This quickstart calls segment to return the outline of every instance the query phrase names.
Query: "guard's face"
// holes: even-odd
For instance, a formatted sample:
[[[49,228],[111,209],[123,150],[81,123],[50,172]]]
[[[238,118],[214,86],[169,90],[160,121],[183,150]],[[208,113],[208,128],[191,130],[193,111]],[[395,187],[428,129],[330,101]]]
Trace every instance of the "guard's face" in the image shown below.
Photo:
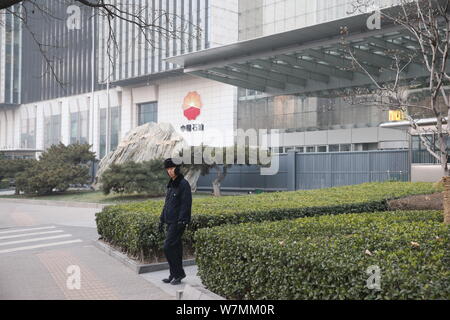
[[[172,168],[166,168],[167,174],[168,174],[171,179],[172,177],[172,179],[176,177],[175,173],[175,169],[177,168],[174,167],[170,167]]]

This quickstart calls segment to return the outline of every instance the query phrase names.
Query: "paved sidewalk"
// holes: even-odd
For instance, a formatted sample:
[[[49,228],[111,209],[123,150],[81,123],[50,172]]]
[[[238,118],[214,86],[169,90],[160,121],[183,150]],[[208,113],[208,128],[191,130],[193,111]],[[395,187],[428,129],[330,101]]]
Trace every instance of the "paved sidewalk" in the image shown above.
[[[154,285],[145,281],[126,267],[116,261],[90,244],[82,246],[75,246],[36,252],[29,254],[17,254],[6,259],[0,258],[0,300],[27,300],[31,299],[44,300],[127,300],[131,299],[144,300],[171,300],[175,298]],[[71,275],[68,271],[70,266],[76,266],[80,271],[80,289],[69,289],[67,284]]]
[[[213,293],[206,290],[197,274],[199,268],[196,265],[192,266],[184,267],[185,272],[187,277],[183,279],[181,284],[177,285],[165,284],[161,279],[167,278],[169,274],[168,270],[146,273],[139,275],[155,286],[159,288],[172,297],[176,297],[178,291],[184,291],[186,286],[197,287],[201,287],[206,294],[208,299],[221,299],[221,297],[216,295]]]
[[[114,204],[97,203],[93,203],[78,201],[73,201],[51,200],[27,199],[19,198],[21,199],[13,198],[0,198],[0,203],[12,203],[28,205],[36,205],[47,206],[62,207],[85,208],[103,209],[105,206],[114,205]]]
[[[169,274],[169,270],[165,270],[147,273],[139,275],[152,284],[156,286],[162,290],[166,293],[174,297],[176,297],[177,290],[183,290],[186,284],[193,286],[202,285],[200,278],[197,275],[197,270],[198,270],[197,266],[191,266],[187,267],[183,267],[187,276],[186,278],[182,280],[182,284],[178,285],[164,284],[161,279],[167,278]]]
[[[73,208],[23,204],[17,204],[0,202],[0,300],[65,300],[103,299],[173,300],[175,297],[142,278],[130,269],[94,246],[94,242],[98,239],[95,220],[95,213],[99,209],[87,208]],[[69,289],[74,270],[80,270],[80,289]]]

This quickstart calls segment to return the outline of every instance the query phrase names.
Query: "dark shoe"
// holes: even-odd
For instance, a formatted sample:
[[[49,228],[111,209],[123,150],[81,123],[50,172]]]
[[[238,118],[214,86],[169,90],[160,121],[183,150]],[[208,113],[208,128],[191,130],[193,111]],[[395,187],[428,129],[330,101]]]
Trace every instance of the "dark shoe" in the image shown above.
[[[165,283],[171,283],[171,282],[174,278],[174,276],[170,275],[169,278],[168,278],[161,280]]]
[[[185,275],[181,277],[177,277],[173,279],[170,283],[172,285],[177,285],[181,284],[181,280],[185,278],[186,277]]]

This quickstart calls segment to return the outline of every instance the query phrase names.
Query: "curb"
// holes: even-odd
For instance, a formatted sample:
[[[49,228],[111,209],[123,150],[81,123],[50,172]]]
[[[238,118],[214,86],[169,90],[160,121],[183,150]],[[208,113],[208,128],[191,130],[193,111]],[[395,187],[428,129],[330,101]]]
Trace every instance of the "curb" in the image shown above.
[[[100,240],[96,240],[98,241],[94,241],[94,245],[112,257],[118,260],[138,274],[140,274],[158,271],[164,270],[168,270],[169,266],[167,262],[148,264],[140,264],[134,260],[130,259],[127,255],[111,247],[111,246]],[[195,265],[195,259],[190,259],[186,260],[183,260],[183,266],[190,266]]]
[[[201,286],[196,286],[186,285],[183,290],[181,290],[177,291],[177,294],[176,299],[179,300],[226,300],[226,299],[218,295],[213,293]]]
[[[59,201],[51,200],[44,200],[22,199],[18,199],[0,198],[0,202],[11,203],[31,204],[49,206],[71,207],[84,208],[89,208],[102,209],[106,206],[112,205],[110,204],[102,204],[96,203],[78,202]]]

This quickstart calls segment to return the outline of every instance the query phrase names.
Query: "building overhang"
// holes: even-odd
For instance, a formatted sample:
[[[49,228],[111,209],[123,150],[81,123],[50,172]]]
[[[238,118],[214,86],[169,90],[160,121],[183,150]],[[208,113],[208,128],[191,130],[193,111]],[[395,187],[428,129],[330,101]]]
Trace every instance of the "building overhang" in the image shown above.
[[[184,74],[183,69],[184,68],[178,68],[168,71],[151,74],[133,78],[125,79],[120,80],[111,82],[112,85],[117,86],[123,87],[144,84],[151,84],[156,81],[175,76],[182,75]]]
[[[295,94],[332,96],[341,95],[343,90],[354,88],[372,88],[373,84],[367,72],[379,83],[391,82],[395,77],[395,73],[390,69],[395,61],[391,52],[396,51],[414,54],[420,48],[413,36],[401,26],[382,20],[381,29],[369,30],[366,23],[373,13],[366,13],[303,28],[203,50],[192,53],[166,58],[168,62],[177,64],[184,68],[185,73],[244,88],[272,94]],[[404,80],[420,85],[420,80],[428,75],[424,66],[417,60],[409,64],[403,74]],[[363,69],[349,57],[349,50],[351,50]],[[398,7],[397,6],[382,10],[394,15]],[[347,29],[345,37],[341,34],[343,29]]]
[[[16,108],[20,106],[19,104],[14,104],[4,103],[0,103],[0,109],[7,109]]]

